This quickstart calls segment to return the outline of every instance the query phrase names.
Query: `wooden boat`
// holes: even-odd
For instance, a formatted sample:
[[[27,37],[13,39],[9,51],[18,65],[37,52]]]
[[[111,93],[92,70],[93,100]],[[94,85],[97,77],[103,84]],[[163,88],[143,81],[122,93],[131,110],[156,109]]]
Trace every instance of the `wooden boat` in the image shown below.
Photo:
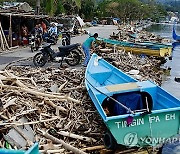
[[[136,80],[115,67],[103,59],[98,56],[97,54],[93,54],[90,60],[86,69],[85,76],[85,84],[90,97],[100,115],[107,127],[107,131],[104,137],[104,142],[105,146],[109,149],[114,149],[117,144],[128,146],[138,146],[142,147],[147,146],[155,146],[165,141],[171,137],[179,133],[180,129],[180,100],[179,100],[152,82],[146,81],[141,82]]]
[[[175,29],[175,23],[173,26],[173,31],[172,35],[173,39],[179,42],[180,42],[180,36],[177,35]]]
[[[38,143],[36,143],[26,151],[22,150],[14,150],[4,149],[0,149],[0,154],[40,154],[39,150]]]
[[[102,41],[108,45],[106,46],[114,46],[119,49],[123,49],[127,52],[130,52],[136,54],[142,54],[151,56],[162,57],[170,56],[172,51],[172,46],[170,45],[161,44],[157,43],[147,42],[137,43],[127,42],[115,40],[102,38],[97,38],[101,41]]]

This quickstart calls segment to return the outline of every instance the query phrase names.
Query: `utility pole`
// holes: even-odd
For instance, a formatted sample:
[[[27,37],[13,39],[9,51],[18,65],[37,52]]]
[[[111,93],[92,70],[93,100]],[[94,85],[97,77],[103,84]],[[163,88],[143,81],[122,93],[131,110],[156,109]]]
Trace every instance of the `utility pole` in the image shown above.
[[[40,13],[40,0],[37,0],[36,3],[36,15],[39,15]]]

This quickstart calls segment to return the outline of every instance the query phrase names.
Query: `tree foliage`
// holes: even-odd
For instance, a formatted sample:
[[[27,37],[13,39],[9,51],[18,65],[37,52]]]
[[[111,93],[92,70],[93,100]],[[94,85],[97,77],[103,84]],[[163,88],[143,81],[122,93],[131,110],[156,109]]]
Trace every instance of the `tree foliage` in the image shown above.
[[[88,19],[92,19],[96,10],[95,4],[95,0],[82,0],[82,3],[80,11],[80,15],[84,18],[90,20]]]
[[[144,3],[138,0],[105,0],[99,4],[99,12],[101,12],[102,13],[98,16],[102,16],[102,14],[108,16],[118,17],[120,18],[124,21],[139,20],[149,18],[151,18],[155,20],[161,16],[166,14],[166,13],[163,7],[158,6],[155,2],[154,4],[154,0],[148,0],[148,3]]]
[[[156,20],[162,16],[164,16],[167,14],[163,6],[155,4],[155,0],[105,0],[101,1],[93,0],[41,0],[41,9],[43,12],[52,16],[64,13],[67,14],[78,14],[82,15],[85,19],[93,19],[93,17],[118,17],[122,19],[120,20],[126,21],[135,20],[139,20],[149,18],[153,18],[151,19]],[[31,6],[35,8],[36,2],[36,0],[10,0],[13,1],[24,2],[28,2]],[[0,0],[0,3],[4,1],[8,1],[6,0]]]

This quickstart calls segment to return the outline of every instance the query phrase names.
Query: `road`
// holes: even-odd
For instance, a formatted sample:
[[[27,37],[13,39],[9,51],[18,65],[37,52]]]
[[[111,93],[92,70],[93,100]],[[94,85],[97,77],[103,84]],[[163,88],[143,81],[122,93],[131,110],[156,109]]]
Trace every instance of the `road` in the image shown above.
[[[30,47],[26,46],[28,47],[20,47],[20,48],[9,51],[6,51],[0,54],[0,70],[2,70],[10,63],[14,61],[16,62],[16,61],[27,58],[33,57],[37,52],[36,50],[34,53],[31,52]],[[85,30],[89,31],[91,34],[98,33],[100,38],[101,37],[108,38],[113,32],[117,33],[117,26],[111,25],[98,25],[100,26],[85,28]],[[71,38],[71,44],[76,43],[82,43],[86,38],[87,40],[88,36],[87,34],[83,34],[83,35],[76,36]],[[32,61],[26,62],[28,61],[24,61],[24,62],[17,63],[20,65],[30,65],[34,67]],[[59,40],[57,44],[52,46],[53,49],[57,50],[57,47],[61,45],[61,40]]]

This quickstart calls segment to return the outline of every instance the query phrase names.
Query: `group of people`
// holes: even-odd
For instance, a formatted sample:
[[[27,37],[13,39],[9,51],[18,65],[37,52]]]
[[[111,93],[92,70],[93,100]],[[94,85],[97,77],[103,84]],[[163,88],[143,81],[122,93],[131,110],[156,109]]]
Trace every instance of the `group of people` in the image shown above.
[[[42,21],[41,23],[37,23],[34,28],[30,31],[28,29],[26,25],[22,25],[21,30],[21,35],[20,39],[21,39],[23,45],[23,40],[25,39],[29,40],[29,35],[35,35],[39,41],[39,43],[40,43],[48,37],[53,35],[57,35],[58,34],[57,25],[56,27],[55,23],[52,23],[49,28],[48,30],[46,24]]]
[[[41,44],[42,40],[46,40],[46,38],[51,36],[53,35],[57,35],[58,33],[57,28],[55,24],[56,23],[52,23],[49,29],[47,29],[47,27],[45,23],[43,22],[39,24],[36,24],[36,25],[32,31],[31,30],[31,34],[33,34],[37,36],[37,39],[38,37]]]
[[[47,27],[45,23],[43,22],[40,23],[36,24],[32,31],[30,32],[32,35],[36,35],[36,36],[38,40],[39,45],[41,44],[42,40],[44,40],[48,37],[54,35],[58,35],[57,25],[56,27],[55,23],[52,23],[49,29],[47,29]],[[94,43],[98,36],[98,33],[95,33],[95,34],[91,36],[87,39],[86,39],[82,45],[82,49],[83,49],[85,55],[85,59],[83,65],[85,67],[86,67],[89,61],[90,57],[90,48],[95,49]],[[22,26],[22,37],[28,37],[29,32],[27,27],[25,26],[26,25]]]

